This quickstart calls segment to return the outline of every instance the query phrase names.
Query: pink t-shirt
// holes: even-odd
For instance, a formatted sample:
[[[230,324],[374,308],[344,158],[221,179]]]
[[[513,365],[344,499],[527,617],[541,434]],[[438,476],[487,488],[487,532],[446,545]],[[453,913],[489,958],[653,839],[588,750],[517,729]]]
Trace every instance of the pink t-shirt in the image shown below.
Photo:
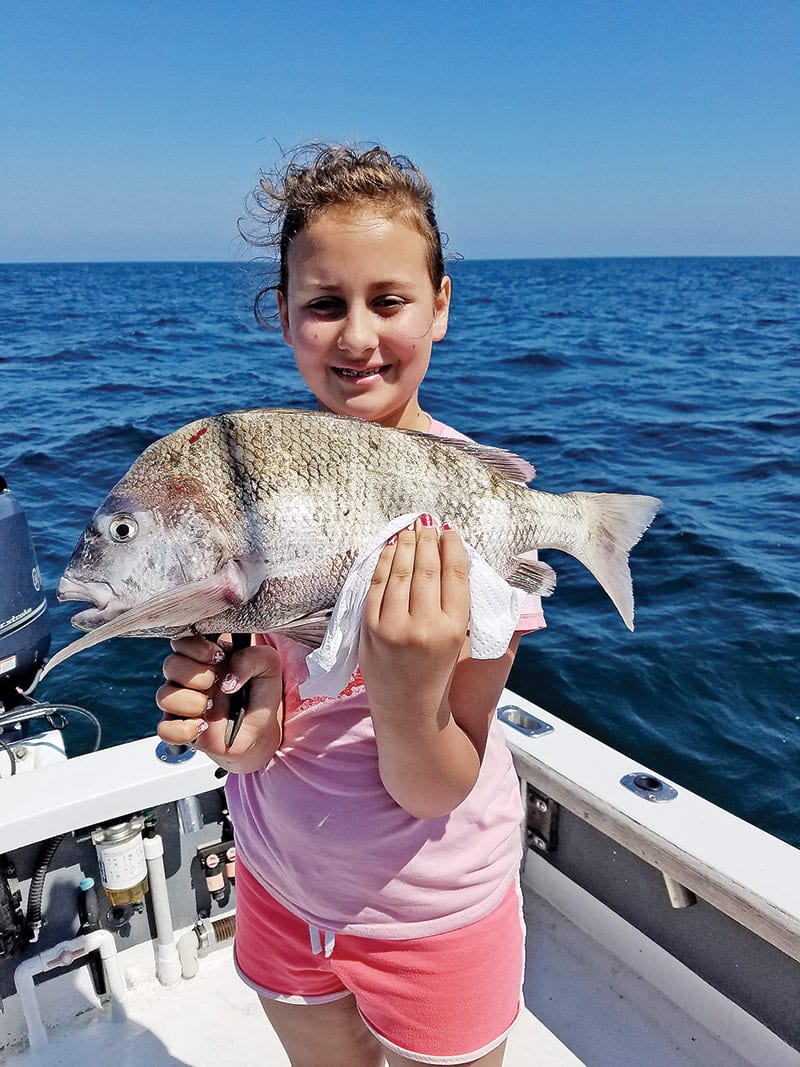
[[[465,800],[451,813],[432,819],[416,819],[396,803],[383,787],[378,770],[378,753],[365,689],[359,671],[337,698],[317,697],[302,701],[297,688],[306,677],[306,647],[276,634],[263,638],[281,652],[284,686],[284,727],[281,745],[265,769],[247,774],[229,776],[226,790],[239,853],[250,872],[286,907],[311,925],[336,932],[391,939],[413,938],[460,928],[483,917],[499,904],[518,869],[521,851],[520,823],[522,812],[517,778],[498,722],[492,722],[477,782]],[[529,631],[545,624],[537,598],[529,598],[519,629]],[[436,422],[431,431],[446,436],[462,436]]]

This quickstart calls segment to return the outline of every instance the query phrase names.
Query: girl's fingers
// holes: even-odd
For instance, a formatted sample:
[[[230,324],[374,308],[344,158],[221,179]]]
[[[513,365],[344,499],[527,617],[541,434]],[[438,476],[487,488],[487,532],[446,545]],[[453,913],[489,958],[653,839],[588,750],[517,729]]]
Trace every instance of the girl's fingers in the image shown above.
[[[231,655],[226,671],[220,671],[220,679],[219,690],[223,693],[230,694],[238,691],[248,682],[270,681],[281,678],[281,665],[280,656],[277,650],[267,645],[251,645]]]
[[[165,719],[158,724],[157,731],[162,740],[173,744],[196,745],[197,741],[209,730],[209,725],[204,719]]]
[[[213,706],[213,699],[208,692],[201,692],[167,683],[159,688],[156,694],[156,704],[166,714],[179,716],[183,718],[195,719],[202,718]]]
[[[395,535],[385,546],[378,559],[365,600],[364,613],[364,619],[372,626],[376,626],[381,616],[384,595],[392,570],[394,558],[398,545],[398,539]]]
[[[424,516],[411,528],[401,531],[394,542],[388,544],[379,557],[365,609],[365,617],[374,625],[380,620],[386,621],[414,615],[420,616],[444,610],[447,602],[455,612],[461,613],[465,596],[468,610],[468,567],[462,542],[457,533],[449,528],[441,539],[429,516]]]
[[[197,690],[208,690],[217,682],[218,671],[215,665],[205,664],[181,654],[175,653],[167,657],[162,666],[162,672],[167,682],[179,687]]]
[[[377,613],[381,620],[390,621],[408,616],[411,610],[412,586],[417,579],[417,568],[420,555],[419,539],[423,536],[435,545],[437,533],[432,528],[422,533],[420,523],[418,522],[412,526],[400,531],[389,560],[385,549],[379,562],[388,563],[388,567],[382,567],[373,581],[373,610],[377,609]],[[427,566],[431,566],[432,556]],[[378,591],[381,595],[378,603]],[[434,546],[433,555],[437,554]]]
[[[448,616],[459,615],[468,620],[470,608],[469,569],[467,557],[461,537],[450,526],[443,526],[439,546],[442,572],[441,585],[441,599],[442,609]]]
[[[397,535],[388,541],[379,555],[377,563],[373,573],[372,585],[382,591],[387,581],[391,571],[392,563],[397,546]]]
[[[177,654],[196,661],[199,663],[212,665],[219,663],[224,659],[226,652],[220,645],[198,634],[174,638],[170,642],[173,651]],[[229,646],[229,635],[221,635],[222,640],[227,637]]]
[[[412,614],[434,612],[438,613],[442,607],[442,565],[438,533],[428,515],[417,522],[413,574],[409,598],[409,609]]]

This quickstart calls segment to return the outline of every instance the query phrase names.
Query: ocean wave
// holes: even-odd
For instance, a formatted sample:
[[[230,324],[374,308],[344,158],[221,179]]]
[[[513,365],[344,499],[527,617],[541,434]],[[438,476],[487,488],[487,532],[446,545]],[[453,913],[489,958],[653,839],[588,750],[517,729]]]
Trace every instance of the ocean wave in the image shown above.
[[[63,348],[53,352],[41,352],[40,357],[42,361],[51,362],[78,362],[99,360],[102,354],[88,346],[79,348]]]
[[[503,365],[510,366],[519,365],[533,367],[544,370],[558,370],[569,366],[569,361],[563,356],[537,349],[532,349],[525,352],[513,353],[503,356],[500,361]]]

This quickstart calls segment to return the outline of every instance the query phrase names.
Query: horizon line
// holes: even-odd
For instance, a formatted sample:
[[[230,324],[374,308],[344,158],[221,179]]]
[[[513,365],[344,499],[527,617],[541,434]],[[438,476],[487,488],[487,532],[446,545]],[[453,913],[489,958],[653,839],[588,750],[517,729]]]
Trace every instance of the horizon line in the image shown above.
[[[650,253],[628,254],[623,253],[601,254],[519,256],[477,256],[453,255],[450,259],[445,255],[445,267],[464,262],[532,262],[591,260],[640,260],[663,259],[789,259],[800,258],[799,253]],[[254,259],[242,261],[208,258],[190,258],[184,259],[158,258],[154,259],[65,259],[43,260],[14,260],[0,261],[0,267],[35,266],[168,265],[219,265],[245,267],[263,265],[267,259]]]

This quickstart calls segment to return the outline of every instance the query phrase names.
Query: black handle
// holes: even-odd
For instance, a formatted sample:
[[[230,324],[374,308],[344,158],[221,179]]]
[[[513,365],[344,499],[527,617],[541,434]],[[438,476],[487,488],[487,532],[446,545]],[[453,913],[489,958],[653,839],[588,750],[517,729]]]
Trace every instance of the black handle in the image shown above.
[[[226,748],[230,748],[238,733],[247,710],[249,699],[250,684],[249,680],[241,689],[231,695],[228,709],[225,739]],[[251,635],[246,633],[233,633],[231,637],[232,641],[231,651],[235,652],[247,647],[251,644]],[[217,641],[220,634],[207,635],[210,641]]]
[[[233,744],[240,728],[248,707],[250,686],[249,681],[237,691],[231,695],[227,718],[225,741],[227,749]],[[238,651],[249,646],[251,642],[251,634],[234,633],[232,637],[232,651]]]

